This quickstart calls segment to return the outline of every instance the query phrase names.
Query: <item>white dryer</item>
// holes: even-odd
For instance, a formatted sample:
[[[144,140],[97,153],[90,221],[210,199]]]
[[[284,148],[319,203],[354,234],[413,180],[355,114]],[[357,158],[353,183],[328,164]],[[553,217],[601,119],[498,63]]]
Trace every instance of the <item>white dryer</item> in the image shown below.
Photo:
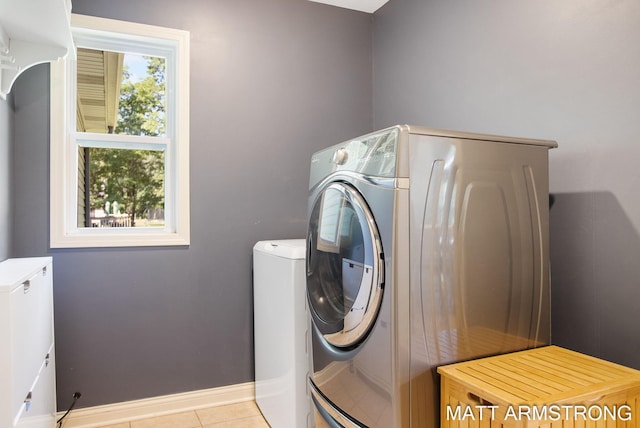
[[[256,402],[266,420],[272,428],[309,427],[313,424],[310,408],[310,398],[307,392],[306,381],[308,374],[309,360],[307,343],[309,323],[305,295],[305,240],[301,239],[287,240],[259,241],[253,248],[254,324],[255,386]]]
[[[311,161],[306,273],[308,299],[313,328],[313,362],[308,384],[321,422],[331,426],[385,428],[395,427],[432,428],[439,427],[438,380],[435,369],[439,365],[548,344],[550,337],[548,258],[548,151],[556,142],[463,133],[402,125],[350,140],[314,154]]]

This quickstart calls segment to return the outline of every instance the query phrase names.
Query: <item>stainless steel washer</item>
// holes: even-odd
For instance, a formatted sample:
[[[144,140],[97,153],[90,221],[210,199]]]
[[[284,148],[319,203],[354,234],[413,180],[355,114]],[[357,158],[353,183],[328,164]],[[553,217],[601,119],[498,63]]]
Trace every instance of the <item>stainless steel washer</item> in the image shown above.
[[[438,383],[435,368],[439,365],[542,345],[549,342],[548,226],[548,149],[556,146],[556,142],[452,132],[404,125],[396,126],[339,144],[314,154],[311,161],[306,270],[308,298],[313,327],[313,361],[309,382],[320,425],[355,427],[435,427],[439,426]]]

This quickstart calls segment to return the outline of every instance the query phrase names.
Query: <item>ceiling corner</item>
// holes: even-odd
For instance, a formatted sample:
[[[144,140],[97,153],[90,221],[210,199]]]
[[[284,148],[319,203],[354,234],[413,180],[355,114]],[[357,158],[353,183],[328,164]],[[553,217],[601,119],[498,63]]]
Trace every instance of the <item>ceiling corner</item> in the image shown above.
[[[389,1],[387,0],[308,0],[314,2],[327,4],[333,6],[356,10],[368,13],[373,13]]]

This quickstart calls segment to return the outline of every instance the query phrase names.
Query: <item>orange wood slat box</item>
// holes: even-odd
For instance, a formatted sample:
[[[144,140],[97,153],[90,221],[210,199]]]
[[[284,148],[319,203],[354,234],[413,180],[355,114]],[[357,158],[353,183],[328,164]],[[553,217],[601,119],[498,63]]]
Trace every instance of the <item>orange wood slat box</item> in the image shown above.
[[[539,348],[439,367],[437,372],[441,374],[441,428],[532,428],[536,427],[553,428],[595,428],[630,427],[640,428],[640,371],[605,361],[555,346]]]

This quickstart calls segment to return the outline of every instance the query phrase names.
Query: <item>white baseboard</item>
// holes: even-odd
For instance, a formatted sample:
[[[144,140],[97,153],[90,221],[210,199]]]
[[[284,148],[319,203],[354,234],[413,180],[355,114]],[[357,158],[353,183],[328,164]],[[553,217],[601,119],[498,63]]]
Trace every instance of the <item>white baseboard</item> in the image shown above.
[[[174,413],[247,401],[255,400],[255,386],[253,381],[246,383],[189,392],[149,398],[138,400],[73,410],[64,420],[63,428],[91,428]],[[57,421],[65,412],[59,412],[56,419]]]

